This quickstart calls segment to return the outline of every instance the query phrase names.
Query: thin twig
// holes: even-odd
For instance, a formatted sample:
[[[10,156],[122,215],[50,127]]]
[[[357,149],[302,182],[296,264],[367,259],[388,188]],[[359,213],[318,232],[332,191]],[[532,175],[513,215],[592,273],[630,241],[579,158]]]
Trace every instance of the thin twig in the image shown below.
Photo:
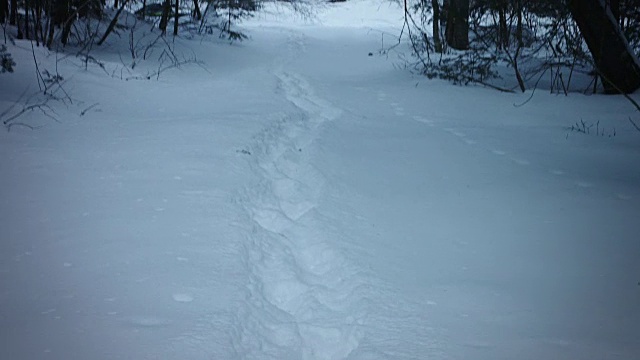
[[[636,130],[640,132],[640,127],[633,121],[631,117],[628,117],[628,118],[630,122]]]
[[[87,112],[96,106],[100,104],[96,102],[96,103],[93,104],[85,109],[81,111],[80,116],[84,116]]]
[[[533,97],[538,87],[538,85],[544,75],[549,68],[546,68],[540,75],[533,88],[531,95],[522,103],[518,104],[514,104],[514,107],[521,107],[528,103]]]

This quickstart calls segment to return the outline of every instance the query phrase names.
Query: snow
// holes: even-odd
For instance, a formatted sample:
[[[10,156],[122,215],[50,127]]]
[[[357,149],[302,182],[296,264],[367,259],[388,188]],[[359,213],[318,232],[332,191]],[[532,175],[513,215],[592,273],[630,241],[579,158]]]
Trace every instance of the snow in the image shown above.
[[[85,69],[79,58],[65,57],[57,65],[73,104],[51,103],[57,122],[34,111],[20,121],[43,126],[34,130],[18,126],[0,134],[0,330],[0,359],[635,359],[640,351],[640,221],[640,136],[627,120],[639,116],[624,98],[616,96],[551,95],[547,93],[504,94],[480,87],[457,87],[441,81],[429,81],[402,68],[394,53],[378,57],[382,34],[399,34],[403,10],[395,5],[366,0],[324,6],[311,20],[291,13],[286,6],[274,6],[242,26],[252,39],[236,45],[201,39],[176,39],[176,51],[194,54],[206,69],[193,64],[166,71],[156,81],[120,80],[122,46],[114,38],[106,49],[93,54],[104,62],[106,72],[94,65]],[[27,86],[36,91],[30,43],[20,42],[8,48],[18,63],[15,74],[2,74],[1,110],[17,100]],[[56,69],[56,56],[36,48],[41,68]],[[597,125],[602,136],[567,129],[581,121]],[[132,74],[142,76],[158,68],[153,59],[139,62]]]

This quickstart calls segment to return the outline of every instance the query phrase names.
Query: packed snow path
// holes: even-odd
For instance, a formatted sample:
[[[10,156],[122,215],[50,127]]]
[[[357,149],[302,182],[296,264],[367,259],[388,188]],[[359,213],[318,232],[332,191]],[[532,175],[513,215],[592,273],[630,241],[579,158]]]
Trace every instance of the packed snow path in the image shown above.
[[[198,43],[198,57],[212,61],[210,74],[197,69],[168,74],[161,82],[125,83],[81,72],[76,91],[94,95],[102,111],[40,129],[2,134],[0,167],[1,225],[0,359],[474,359],[635,359],[640,352],[640,205],[640,154],[636,138],[621,134],[614,140],[570,134],[561,128],[581,119],[617,118],[626,123],[625,100],[537,95],[528,106],[516,108],[528,95],[503,95],[485,89],[457,87],[414,77],[383,56],[368,56],[379,49],[381,38],[398,27],[401,9],[364,0],[341,4],[320,14],[321,24],[311,25],[282,14],[259,17],[248,25],[253,40],[235,47]],[[136,106],[121,106],[136,95]]]

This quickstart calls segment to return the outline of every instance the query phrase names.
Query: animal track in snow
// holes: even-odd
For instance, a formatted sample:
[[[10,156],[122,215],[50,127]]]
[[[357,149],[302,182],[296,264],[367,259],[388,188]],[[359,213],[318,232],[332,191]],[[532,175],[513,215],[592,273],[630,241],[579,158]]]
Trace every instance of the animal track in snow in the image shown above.
[[[465,133],[459,131],[454,128],[444,128],[443,130],[457,137],[458,137],[468,145],[473,145],[477,144],[477,140],[469,139]],[[420,118],[418,121],[422,121]],[[415,116],[414,119],[416,118]]]
[[[273,278],[264,284],[264,292],[265,296],[273,305],[282,310],[294,315],[299,308],[304,305],[305,299],[305,294],[310,290],[309,286],[292,277],[290,278],[279,279]]]
[[[563,339],[544,339],[543,341],[549,344],[555,345],[558,346],[570,346],[571,344],[572,343],[568,341]]]
[[[319,276],[326,274],[332,269],[336,256],[333,250],[329,248],[326,244],[320,243],[307,246],[300,250],[300,261],[309,272]]]
[[[432,127],[435,126],[434,122],[431,120],[425,118],[421,116],[413,116],[413,119],[419,122],[427,124],[427,125]]]
[[[451,128],[447,127],[449,128],[444,128],[444,130],[450,133],[455,136],[460,137],[465,137],[466,135],[464,133],[460,132],[454,128]]]
[[[292,225],[292,222],[282,211],[274,209],[255,209],[253,216],[254,220],[264,229],[273,233],[279,234]]]
[[[173,300],[177,302],[184,302],[184,303],[188,302],[192,302],[194,299],[195,298],[191,295],[186,293],[174,293],[172,296]]]
[[[399,116],[403,116],[405,115],[405,111],[404,109],[399,103],[395,102],[391,102],[390,105],[393,108],[395,115]]]
[[[328,328],[324,326],[319,326],[311,324],[305,324],[300,327],[300,331],[306,341],[305,347],[302,358],[305,359],[346,359],[359,345],[360,339],[362,335],[357,329],[356,324],[348,324],[348,326],[341,328]]]
[[[135,327],[151,328],[155,328],[160,327],[171,325],[171,321],[164,319],[156,317],[142,316],[137,316],[126,319],[127,323]]]
[[[530,165],[530,162],[526,160],[518,158],[513,158],[510,160],[513,160],[516,164],[526,166],[526,165]]]
[[[316,207],[315,203],[310,201],[292,202],[285,200],[280,201],[280,206],[285,215],[291,220],[296,221]]]
[[[276,196],[281,199],[285,199],[290,202],[294,203],[298,203],[305,202],[308,198],[309,194],[315,194],[316,189],[314,189],[299,181],[294,180],[288,177],[283,178],[274,180],[272,184],[273,191]]]
[[[588,182],[582,181],[577,181],[576,184],[578,187],[585,188],[590,188],[594,185]]]

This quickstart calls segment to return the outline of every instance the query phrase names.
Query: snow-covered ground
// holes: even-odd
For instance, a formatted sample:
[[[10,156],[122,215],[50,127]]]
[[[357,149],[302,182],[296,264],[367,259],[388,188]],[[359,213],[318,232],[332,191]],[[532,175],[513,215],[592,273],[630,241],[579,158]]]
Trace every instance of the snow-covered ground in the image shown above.
[[[395,53],[378,57],[383,34],[399,34],[402,12],[396,5],[367,0],[325,6],[313,19],[294,16],[284,7],[275,7],[242,25],[252,39],[232,45],[197,39],[176,41],[177,50],[197,56],[207,69],[192,65],[164,72],[157,81],[121,80],[122,63],[116,42],[95,54],[107,67],[84,66],[77,57],[63,58],[57,65],[73,104],[52,103],[58,123],[35,112],[24,115],[22,122],[45,125],[33,131],[17,125],[0,136],[0,359],[538,359],[637,359],[640,347],[640,136],[627,120],[638,115],[624,98],[613,96],[551,95],[540,90],[522,107],[531,94],[505,94],[478,87],[459,87],[418,77],[399,67]],[[9,48],[18,63],[15,74],[0,75],[0,112],[16,100],[28,85],[37,90],[30,43],[20,42]],[[577,133],[566,128],[581,121],[598,126],[605,136]],[[54,71],[56,56],[36,49],[41,67]],[[134,74],[144,75],[156,68],[141,61]]]

